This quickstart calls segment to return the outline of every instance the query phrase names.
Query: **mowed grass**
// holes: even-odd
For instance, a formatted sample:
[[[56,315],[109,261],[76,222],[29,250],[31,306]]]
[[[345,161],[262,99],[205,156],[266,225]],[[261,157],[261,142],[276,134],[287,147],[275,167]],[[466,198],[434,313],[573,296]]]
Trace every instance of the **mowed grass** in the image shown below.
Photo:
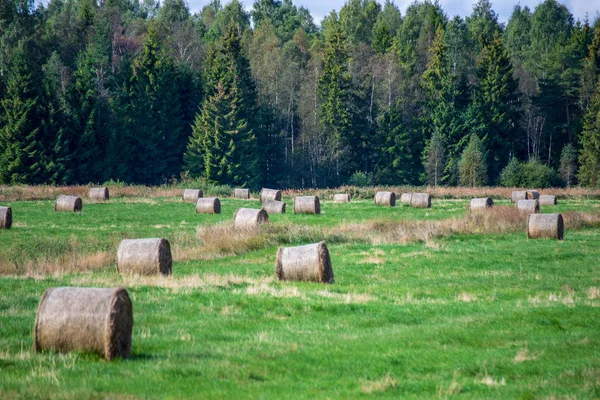
[[[463,235],[435,238],[424,243],[394,244],[335,243],[329,245],[335,278],[333,285],[277,281],[274,275],[275,247],[270,247],[235,256],[225,256],[207,260],[175,261],[171,278],[122,277],[115,272],[113,260],[101,270],[74,273],[0,277],[0,398],[332,398],[383,397],[434,398],[600,398],[600,226],[566,232],[565,241],[527,240],[525,233]],[[194,235],[198,225],[230,223],[234,210],[241,206],[258,207],[258,201],[222,200],[222,215],[194,215],[193,206],[174,198],[154,199],[115,199],[106,204],[85,204],[82,214],[53,213],[51,201],[13,202],[14,229],[0,232],[1,251],[21,251],[12,257],[31,257],[44,246],[56,246],[77,240],[85,251],[98,249],[113,252],[122,237],[164,236],[175,242],[185,234]],[[108,362],[93,354],[33,354],[31,333],[40,296],[47,287],[68,286],[127,287],[134,305],[133,358]],[[292,203],[288,198],[288,214],[271,216],[272,224],[328,226],[367,221],[441,219],[465,215],[467,200],[437,200],[431,210],[377,207],[367,201],[348,204],[322,203],[322,216],[292,215]],[[598,213],[598,201],[568,200],[553,208],[542,207],[542,212],[579,210]]]

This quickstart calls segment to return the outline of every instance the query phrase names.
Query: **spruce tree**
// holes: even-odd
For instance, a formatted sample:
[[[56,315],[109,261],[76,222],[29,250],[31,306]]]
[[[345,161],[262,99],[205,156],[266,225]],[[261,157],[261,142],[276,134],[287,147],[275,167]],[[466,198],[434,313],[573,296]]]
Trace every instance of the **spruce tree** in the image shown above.
[[[581,149],[579,155],[579,162],[580,166],[578,172],[578,179],[580,184],[592,187],[600,187],[600,85],[597,85],[595,93],[590,104],[588,112],[585,117],[584,128],[579,138]]]
[[[473,187],[486,185],[487,181],[487,165],[485,159],[485,151],[481,141],[476,134],[471,134],[470,140],[467,146],[463,152],[461,158],[459,165],[460,177],[460,184],[464,186],[469,186]]]

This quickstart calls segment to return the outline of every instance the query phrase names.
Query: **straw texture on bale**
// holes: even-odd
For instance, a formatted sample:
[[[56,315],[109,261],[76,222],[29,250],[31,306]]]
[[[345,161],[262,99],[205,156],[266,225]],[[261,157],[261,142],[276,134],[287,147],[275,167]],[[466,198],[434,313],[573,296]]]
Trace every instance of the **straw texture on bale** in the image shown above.
[[[117,271],[120,273],[142,275],[162,275],[167,276],[172,274],[172,258],[169,240],[162,238],[146,238],[144,239],[125,239],[120,243],[117,254]]]
[[[266,200],[274,200],[281,201],[282,197],[282,194],[280,190],[270,189],[263,188],[260,193],[260,199],[261,203],[265,201]]]
[[[334,278],[329,253],[325,242],[323,241],[318,243],[301,246],[284,248],[280,247],[277,253],[275,271],[279,280],[307,281],[325,283],[334,283]]]
[[[494,203],[492,199],[490,198],[475,198],[470,201],[470,206],[469,208],[471,212],[481,210],[485,210],[493,207]]]
[[[400,202],[406,204],[410,204],[411,202],[413,193],[402,193],[400,197]]]
[[[40,300],[33,331],[34,351],[51,350],[61,352],[80,351],[97,353],[109,361],[116,357],[125,358],[130,357],[133,321],[132,305],[126,289],[122,288],[96,288],[58,287],[46,289]]]
[[[534,213],[539,213],[540,210],[539,205],[539,201],[537,200],[518,200],[516,203],[516,207],[520,212],[533,214]]]
[[[268,215],[269,214],[281,214],[285,213],[286,207],[286,203],[281,201],[273,200],[266,200],[266,201],[262,203],[262,209],[266,211]]]
[[[235,212],[234,217],[234,227],[239,228],[255,228],[264,223],[268,223],[268,215],[266,211],[262,209],[258,209],[240,208]]]
[[[341,193],[343,194],[334,194],[333,197],[333,201],[337,203],[350,203],[351,201],[351,195],[346,193]]]
[[[539,201],[540,193],[534,190],[530,190],[526,191],[526,199],[531,200],[538,199]]]
[[[12,211],[10,207],[0,207],[0,229],[10,229],[12,225]]]
[[[294,199],[294,214],[320,214],[320,202],[318,196],[299,196]]]
[[[375,195],[375,204],[377,205],[381,205],[394,207],[396,203],[396,196],[394,192],[377,192]]]
[[[196,213],[209,214],[221,214],[221,209],[220,200],[217,198],[199,198],[196,203],[196,208],[195,206]]]
[[[250,197],[250,193],[249,189],[234,189],[234,198],[241,199],[249,199]]]
[[[109,200],[109,192],[108,188],[104,187],[100,187],[102,188],[90,188],[89,191],[89,198],[95,200],[99,200],[103,201],[105,200]]]
[[[530,214],[528,218],[527,229],[527,234],[529,239],[546,238],[561,240],[564,240],[564,221],[561,214]]]
[[[185,189],[183,192],[182,198],[184,202],[191,202],[196,203],[198,199],[202,198],[203,194],[202,190],[198,189]]]
[[[80,197],[74,196],[60,195],[57,199],[55,203],[55,211],[76,212],[80,212],[82,209],[82,201]]]
[[[526,200],[527,198],[527,192],[525,191],[513,191],[511,195],[511,202],[515,203],[519,200]]]
[[[432,196],[426,193],[413,193],[411,200],[410,206],[412,207],[419,208],[431,208],[431,202]]]
[[[556,196],[552,195],[540,195],[539,200],[539,204],[543,206],[552,206],[557,205],[557,200]]]

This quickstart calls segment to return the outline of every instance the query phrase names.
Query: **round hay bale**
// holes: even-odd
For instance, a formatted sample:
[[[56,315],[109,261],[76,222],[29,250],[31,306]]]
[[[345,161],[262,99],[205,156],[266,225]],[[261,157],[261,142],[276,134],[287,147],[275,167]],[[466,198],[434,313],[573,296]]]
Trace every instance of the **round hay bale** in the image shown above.
[[[263,188],[260,193],[260,200],[262,204],[265,200],[274,200],[281,201],[282,199],[282,194],[280,190],[271,189]]]
[[[349,194],[344,193],[342,194],[334,194],[333,197],[333,201],[337,203],[350,203],[351,201],[351,195]]]
[[[59,195],[55,203],[55,211],[74,212],[81,212],[82,208],[82,201],[80,197],[75,196]]]
[[[286,280],[305,281],[325,283],[334,283],[334,278],[329,253],[325,241],[319,243],[287,248],[280,247],[277,252],[275,271],[279,280]]]
[[[548,238],[560,240],[564,240],[564,221],[561,214],[531,214],[528,216],[527,233],[529,239]]]
[[[539,204],[542,206],[553,206],[557,205],[557,200],[556,196],[552,195],[540,195],[539,200]]]
[[[511,202],[515,203],[519,200],[526,200],[527,198],[527,192],[525,191],[513,191],[511,194]]]
[[[185,189],[182,194],[182,198],[184,202],[191,202],[196,203],[198,199],[202,198],[203,194],[202,190],[198,189]]]
[[[530,190],[526,191],[526,199],[531,200],[538,199],[539,201],[540,193],[534,190]]]
[[[202,214],[221,214],[221,209],[220,200],[217,198],[199,198],[196,203],[195,209],[197,214],[201,213]]]
[[[426,193],[413,193],[411,200],[410,206],[416,208],[431,208],[431,204],[432,196]]]
[[[250,197],[250,190],[248,189],[236,189],[238,188],[234,189],[234,198],[241,199],[249,199]]]
[[[51,350],[62,352],[80,351],[98,353],[106,359],[111,360],[117,357],[126,358],[130,357],[133,322],[132,305],[126,288],[97,288],[57,287],[47,289],[40,299],[33,331],[34,351]]]
[[[171,275],[172,271],[172,258],[169,240],[162,238],[146,238],[144,239],[125,239],[120,243],[117,254],[117,272],[124,274],[151,275],[156,275],[160,274],[166,276]]]
[[[261,224],[268,223],[268,215],[266,211],[262,209],[258,209],[240,208],[235,212],[234,217],[234,227],[239,228],[243,228],[250,229],[259,227]]]
[[[100,187],[102,188],[90,188],[89,191],[89,198],[93,200],[103,201],[108,200],[109,200],[109,193],[108,188],[104,187]]]
[[[470,212],[472,212],[480,210],[485,210],[493,207],[494,203],[492,199],[490,198],[475,198],[470,201],[470,205],[469,208]]]
[[[262,205],[262,209],[266,211],[268,215],[269,214],[281,214],[285,213],[286,207],[286,203],[281,201],[271,200],[266,200]]]
[[[395,207],[396,201],[396,196],[394,192],[377,192],[375,195],[375,204],[378,205],[382,205],[386,206]]]
[[[318,196],[299,196],[294,199],[294,214],[320,214],[320,202]]]
[[[0,207],[0,229],[10,229],[12,225],[12,211],[10,207]]]
[[[520,212],[532,214],[535,213],[539,213],[540,208],[539,207],[539,201],[537,200],[518,200],[516,203],[516,207]]]
[[[400,202],[404,204],[410,204],[411,202],[413,193],[402,193],[400,198]]]

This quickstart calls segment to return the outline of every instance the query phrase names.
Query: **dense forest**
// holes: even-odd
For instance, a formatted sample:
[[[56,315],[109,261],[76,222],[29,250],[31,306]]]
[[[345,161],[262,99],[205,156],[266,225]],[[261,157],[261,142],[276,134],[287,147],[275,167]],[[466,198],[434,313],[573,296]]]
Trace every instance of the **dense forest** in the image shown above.
[[[491,185],[547,187],[578,184],[595,187],[600,186],[600,22],[575,20],[567,8],[554,0],[546,0],[533,9],[516,5],[507,24],[501,24],[489,0],[479,0],[465,19],[447,16],[436,1],[416,1],[402,14],[392,1],[348,0],[339,13],[331,12],[317,27],[308,9],[295,6],[291,0],[257,0],[249,12],[236,0],[224,5],[215,0],[193,15],[184,0],[98,0],[52,0],[36,8],[32,0],[4,0],[0,2],[0,184],[66,184],[113,181],[144,184],[160,184],[197,177],[210,182],[255,188],[264,185],[291,188],[373,184]]]

